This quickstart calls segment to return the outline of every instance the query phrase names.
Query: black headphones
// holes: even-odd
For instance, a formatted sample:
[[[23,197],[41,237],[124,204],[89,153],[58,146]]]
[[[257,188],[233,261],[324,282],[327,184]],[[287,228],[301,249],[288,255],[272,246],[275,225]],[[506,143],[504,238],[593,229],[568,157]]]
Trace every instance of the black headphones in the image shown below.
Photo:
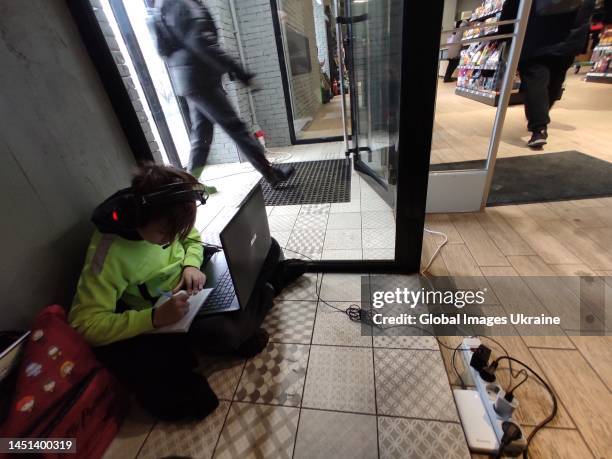
[[[198,202],[205,204],[208,196],[202,183],[189,183],[181,182],[164,185],[147,194],[141,195],[134,193],[131,187],[123,189],[114,194],[102,203],[94,212],[92,220],[101,232],[112,232],[116,230],[134,230],[141,224],[144,210],[150,206],[182,202]]]

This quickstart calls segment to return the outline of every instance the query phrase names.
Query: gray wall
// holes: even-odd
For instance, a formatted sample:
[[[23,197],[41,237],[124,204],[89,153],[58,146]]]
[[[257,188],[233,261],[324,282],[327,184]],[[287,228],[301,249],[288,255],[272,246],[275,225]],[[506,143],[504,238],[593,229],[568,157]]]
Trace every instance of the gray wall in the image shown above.
[[[2,222],[0,235],[3,242],[2,257],[0,263],[0,290],[3,296],[0,306],[0,329],[28,326],[36,311],[53,301],[69,305],[84,257],[84,253],[92,228],[88,221],[94,206],[119,187],[127,185],[134,160],[110,104],[66,6],[65,0],[0,0],[0,145],[2,164],[0,171]]]

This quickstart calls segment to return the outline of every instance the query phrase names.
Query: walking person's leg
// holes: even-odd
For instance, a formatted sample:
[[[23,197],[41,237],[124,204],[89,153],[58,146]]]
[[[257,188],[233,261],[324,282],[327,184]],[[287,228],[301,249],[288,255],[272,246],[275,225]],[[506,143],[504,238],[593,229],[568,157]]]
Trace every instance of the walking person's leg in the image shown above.
[[[274,185],[287,179],[295,170],[291,167],[272,166],[265,156],[265,149],[254,136],[250,134],[246,125],[238,116],[234,110],[225,92],[221,86],[214,86],[201,93],[190,95],[189,100],[190,107],[195,107],[201,114],[214,123],[219,124],[235,143],[242,153],[251,163],[257,171],[261,173],[268,182]]]
[[[546,144],[547,133],[546,130],[550,121],[549,114],[550,105],[548,88],[550,80],[550,71],[547,65],[541,60],[532,59],[528,61],[520,63],[519,68],[521,79],[521,91],[524,96],[525,113],[528,121],[528,130],[532,133],[532,137],[528,142],[528,146],[533,147],[538,147]]]
[[[188,166],[188,171],[197,178],[199,179],[207,161],[213,139],[214,131],[214,124],[202,113],[198,109],[195,103],[190,97],[186,97],[187,104],[189,108],[190,126],[190,143],[191,147]]]
[[[549,108],[551,108],[557,100],[559,100],[561,95],[563,86],[567,73],[573,62],[574,58],[570,56],[564,56],[552,59],[551,60],[549,66],[550,76],[550,80],[548,88],[549,98]]]
[[[449,60],[448,58],[448,63],[443,81],[446,82],[452,82],[452,76],[454,72],[458,66],[459,62],[459,58],[450,58]]]

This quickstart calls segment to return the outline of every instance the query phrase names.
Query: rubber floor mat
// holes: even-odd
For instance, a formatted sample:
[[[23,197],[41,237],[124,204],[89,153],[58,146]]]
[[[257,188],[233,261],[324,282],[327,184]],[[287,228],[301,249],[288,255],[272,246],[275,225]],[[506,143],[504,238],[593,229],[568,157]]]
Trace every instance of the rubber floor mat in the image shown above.
[[[295,167],[296,171],[288,181],[282,183],[276,188],[272,188],[263,178],[260,182],[263,190],[266,206],[313,204],[350,202],[351,190],[351,161],[343,159],[328,160],[287,163]]]

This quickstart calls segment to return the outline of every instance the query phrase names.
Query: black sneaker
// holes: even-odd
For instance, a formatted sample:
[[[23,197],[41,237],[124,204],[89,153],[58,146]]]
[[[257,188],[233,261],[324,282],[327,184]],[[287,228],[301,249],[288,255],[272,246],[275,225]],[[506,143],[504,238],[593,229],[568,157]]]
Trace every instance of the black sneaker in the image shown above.
[[[527,143],[528,148],[536,148],[541,147],[547,143],[547,139],[548,137],[546,129],[541,129],[543,130],[534,131],[530,139]]]
[[[295,172],[295,168],[290,165],[276,165],[271,167],[272,171],[270,175],[266,179],[270,185],[270,186],[274,188],[281,183],[289,179]]]

